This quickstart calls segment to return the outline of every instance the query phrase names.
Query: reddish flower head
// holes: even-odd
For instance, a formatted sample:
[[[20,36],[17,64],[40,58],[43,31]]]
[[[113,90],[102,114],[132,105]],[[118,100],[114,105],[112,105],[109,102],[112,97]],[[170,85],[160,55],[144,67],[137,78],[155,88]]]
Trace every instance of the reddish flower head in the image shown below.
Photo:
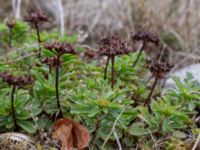
[[[49,57],[51,58],[46,58],[42,60],[42,64],[43,63],[47,65],[51,65],[49,66],[53,67],[57,65],[57,59],[56,57]],[[58,65],[61,66],[62,62],[63,61],[59,60],[59,64]]]
[[[132,40],[135,41],[141,41],[153,43],[157,45],[159,45],[159,41],[160,41],[158,36],[155,34],[148,32],[141,31],[139,32],[135,33],[137,34],[132,35]]]
[[[98,43],[100,46],[99,53],[98,51],[99,55],[111,56],[114,56],[121,55],[129,53],[129,51],[126,45],[126,43],[119,38],[115,36],[109,35],[108,36],[102,37]]]
[[[18,88],[22,88],[26,85],[29,85],[33,83],[33,77],[31,76],[25,76],[15,77],[7,72],[4,72],[0,74],[0,76],[4,82],[6,82],[10,85],[17,86]]]
[[[150,59],[152,60],[148,60],[147,62],[149,70],[153,73],[153,75],[159,78],[164,78],[166,74],[170,72],[173,67],[173,65],[172,65],[167,62],[160,62]]]
[[[76,54],[74,47],[70,44],[68,43],[63,43],[55,42],[51,42],[53,43],[49,43],[44,46],[45,48],[49,50],[54,52],[59,55],[62,55],[66,53]]]
[[[40,22],[47,22],[48,20],[47,16],[42,12],[32,12],[34,13],[30,13],[30,14],[25,16],[25,21],[29,22],[33,24],[38,24]]]

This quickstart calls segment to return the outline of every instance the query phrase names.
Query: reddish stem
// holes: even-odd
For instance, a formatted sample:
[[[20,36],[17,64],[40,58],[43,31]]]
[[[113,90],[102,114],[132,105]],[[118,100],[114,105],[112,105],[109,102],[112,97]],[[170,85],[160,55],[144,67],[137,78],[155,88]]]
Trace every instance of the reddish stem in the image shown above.
[[[39,52],[38,57],[41,58],[41,46],[40,48],[41,42],[40,33],[39,28],[37,23],[35,23],[35,27],[37,34],[38,44]]]
[[[135,61],[132,66],[135,67],[138,62],[141,55],[145,47],[145,41],[144,43],[143,41],[142,46],[139,50],[139,53],[136,60]]]
[[[63,117],[63,115],[61,109],[60,101],[59,96],[59,64],[60,56],[57,56],[56,63],[56,80],[55,84],[56,92],[56,97],[58,110],[59,112],[58,117]]]
[[[114,62],[114,56],[111,57],[112,69],[112,73],[111,86],[113,90],[114,84],[115,80],[114,82],[115,71],[114,68],[114,64],[115,60]]]
[[[108,55],[106,65],[104,71],[104,80],[106,80],[107,76],[107,70],[110,59],[110,55],[109,57]]]
[[[11,112],[14,123],[14,128],[18,127],[17,126],[17,121],[14,107],[14,95],[16,88],[16,86],[14,85],[11,92]]]
[[[12,27],[9,27],[9,48],[12,48]]]
[[[144,105],[144,106],[148,106],[149,110],[150,110],[151,97],[152,97],[154,91],[159,78],[157,77],[156,76],[152,87],[149,95]]]

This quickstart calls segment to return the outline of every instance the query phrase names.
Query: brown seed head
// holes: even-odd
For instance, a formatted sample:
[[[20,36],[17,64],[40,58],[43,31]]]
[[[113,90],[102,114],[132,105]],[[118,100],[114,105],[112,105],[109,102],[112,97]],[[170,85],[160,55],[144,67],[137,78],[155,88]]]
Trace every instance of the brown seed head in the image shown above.
[[[127,47],[125,42],[123,41],[118,37],[110,35],[103,37],[99,40],[98,45],[99,43],[100,47],[99,52],[98,50],[99,55],[109,56],[113,56],[127,54],[130,52]]]
[[[57,58],[56,57],[52,57],[50,58],[46,58],[42,60],[42,64],[43,63],[47,65],[49,65],[53,67],[57,65]],[[61,66],[62,62],[59,58],[59,66]]]
[[[135,41],[141,41],[153,43],[156,45],[160,45],[159,44],[160,39],[159,39],[158,35],[157,35],[153,33],[141,31],[139,32],[135,33],[137,34],[132,35],[132,40]]]
[[[6,23],[6,24],[9,28],[13,28],[16,24],[16,22],[14,18],[9,18]]]
[[[34,13],[30,13],[30,14],[25,16],[25,21],[28,22],[32,23],[33,24],[38,24],[40,22],[47,22],[48,20],[47,16],[42,12],[32,12]]]
[[[32,76],[25,76],[15,77],[7,72],[4,72],[0,74],[0,76],[5,83],[6,81],[9,85],[13,85],[19,87],[17,88],[22,88],[26,85],[28,85],[32,84],[34,80]]]
[[[147,63],[148,67],[151,73],[152,71],[153,75],[159,78],[163,78],[167,75],[166,74],[170,72],[173,67],[173,65],[172,65],[167,62],[159,62],[152,59],[150,60],[148,60]]]
[[[49,50],[54,52],[58,55],[60,56],[66,53],[76,54],[74,47],[70,44],[68,43],[52,42],[52,43],[45,44],[45,45],[44,47]]]

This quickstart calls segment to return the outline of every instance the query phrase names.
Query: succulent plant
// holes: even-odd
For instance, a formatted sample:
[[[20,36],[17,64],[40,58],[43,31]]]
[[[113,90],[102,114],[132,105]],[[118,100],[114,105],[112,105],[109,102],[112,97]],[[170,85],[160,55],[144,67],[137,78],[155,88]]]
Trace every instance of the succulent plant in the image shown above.
[[[107,56],[107,60],[104,72],[104,79],[106,79],[107,75],[107,68],[110,60],[111,58],[112,68],[112,75],[111,86],[113,89],[114,83],[114,62],[115,56],[123,55],[124,54],[128,54],[130,52],[128,48],[127,47],[126,43],[119,38],[120,37],[115,36],[108,34],[110,35],[101,38],[98,43],[100,46],[98,53],[101,56]]]
[[[25,85],[29,85],[33,83],[33,77],[31,76],[22,76],[16,77],[11,74],[7,72],[4,72],[0,74],[0,76],[4,82],[5,82],[9,85],[12,86],[11,97],[10,102],[11,100],[11,104],[10,108],[12,116],[14,123],[14,127],[17,128],[17,122],[16,115],[14,107],[14,95],[17,87],[18,88],[24,88]]]
[[[152,85],[150,93],[144,105],[147,106],[148,106],[149,110],[150,110],[150,108],[151,98],[153,94],[153,92],[156,86],[159,79],[161,79],[165,78],[165,77],[170,71],[173,67],[174,66],[168,63],[169,62],[164,62],[156,61],[152,59],[148,60],[147,59],[147,64],[150,71],[153,75],[155,78],[153,85]]]
[[[44,47],[50,51],[55,54],[55,57],[50,58],[46,58],[43,62],[43,63],[48,64],[50,68],[50,73],[51,71],[52,66],[55,66],[56,71],[56,75],[55,80],[56,78],[55,86],[56,92],[56,96],[58,111],[58,115],[55,117],[61,117],[59,118],[63,117],[62,111],[61,110],[59,94],[59,68],[60,68],[62,63],[61,58],[61,56],[68,53],[72,54],[76,54],[75,48],[70,44],[68,43],[52,42],[50,43],[46,43]]]

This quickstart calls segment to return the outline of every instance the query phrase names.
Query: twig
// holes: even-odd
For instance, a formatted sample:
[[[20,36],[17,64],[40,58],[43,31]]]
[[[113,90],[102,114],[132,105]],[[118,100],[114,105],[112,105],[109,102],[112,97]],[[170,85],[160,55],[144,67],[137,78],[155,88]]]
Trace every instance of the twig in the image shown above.
[[[154,137],[153,136],[151,131],[149,130],[150,135],[154,143],[155,149],[158,150],[157,148],[157,144]]]
[[[196,150],[197,147],[199,143],[200,139],[200,134],[199,134],[194,146],[193,146],[192,150]]]
[[[37,46],[39,44],[33,44],[33,45],[26,47],[25,46],[19,49],[15,50],[13,50],[5,55],[0,56],[0,60],[2,57],[4,58],[14,53],[21,52],[19,51],[26,50],[27,53],[27,48],[31,48]]]
[[[119,138],[115,130],[113,133],[117,142],[117,143],[119,150],[122,150],[122,148],[121,144],[119,140]]]
[[[110,137],[115,130],[115,127],[118,121],[125,110],[126,107],[124,107],[121,112],[116,119],[110,132],[106,138],[102,146],[101,145],[101,149],[103,149],[105,145],[108,141]]]
[[[41,52],[37,52],[35,53],[34,53],[27,55],[23,57],[21,57],[13,61],[6,63],[8,64],[12,64],[24,59],[35,55],[37,55]]]

